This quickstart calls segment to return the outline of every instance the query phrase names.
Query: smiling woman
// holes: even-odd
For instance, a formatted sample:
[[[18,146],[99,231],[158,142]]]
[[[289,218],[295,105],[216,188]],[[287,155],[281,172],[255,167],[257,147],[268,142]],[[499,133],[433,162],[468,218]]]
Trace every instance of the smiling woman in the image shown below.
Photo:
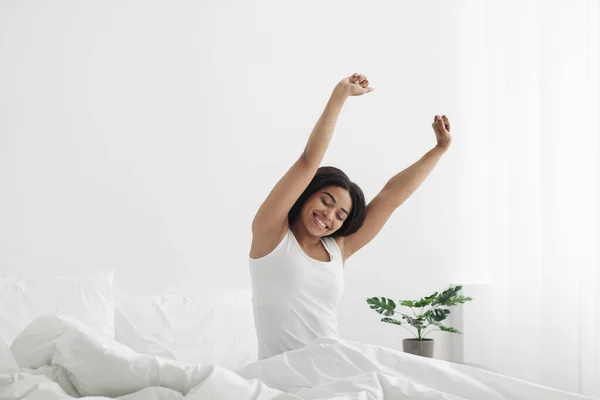
[[[253,236],[250,259],[255,324],[257,333],[259,358],[270,357],[283,352],[299,348],[317,337],[338,339],[336,310],[343,288],[343,264],[347,256],[343,252],[343,237],[353,234],[362,226],[365,218],[365,200],[362,190],[339,169],[332,167],[319,167],[332,136],[336,121],[347,96],[364,94],[371,91],[365,77],[356,74],[342,80],[336,87],[321,117],[317,123],[301,156],[273,189],[256,214],[252,226]]]
[[[450,125],[447,116],[435,116],[433,126],[438,145],[417,162],[391,179],[367,207],[363,191],[341,170],[332,166],[320,167],[342,107],[349,96],[359,96],[372,91],[365,76],[355,74],[342,80],[336,86],[326,107],[310,136],[304,152],[275,186],[257,212],[252,225],[253,236],[249,261],[252,285],[255,325],[257,333],[259,358],[265,358],[302,347],[312,340],[318,338],[338,339],[336,310],[344,285],[343,275],[344,263],[350,256],[370,242],[378,233],[397,207],[416,190],[450,145]]]

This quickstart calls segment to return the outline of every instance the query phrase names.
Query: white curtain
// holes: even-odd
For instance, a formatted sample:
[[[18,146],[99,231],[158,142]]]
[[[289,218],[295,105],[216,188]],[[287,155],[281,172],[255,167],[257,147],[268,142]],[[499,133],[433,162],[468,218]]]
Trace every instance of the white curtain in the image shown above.
[[[600,248],[599,97],[599,9],[597,0],[539,1],[472,2],[464,4],[465,33],[470,38],[462,51],[469,68],[464,77],[466,97],[472,98],[467,107],[472,122],[460,142],[473,169],[468,201],[472,204],[469,223],[474,251],[489,282],[485,309],[472,316],[482,328],[479,337],[465,335],[465,352],[470,358],[465,361],[486,366],[495,371],[562,389],[600,397]],[[485,344],[479,352],[468,351],[475,342]]]

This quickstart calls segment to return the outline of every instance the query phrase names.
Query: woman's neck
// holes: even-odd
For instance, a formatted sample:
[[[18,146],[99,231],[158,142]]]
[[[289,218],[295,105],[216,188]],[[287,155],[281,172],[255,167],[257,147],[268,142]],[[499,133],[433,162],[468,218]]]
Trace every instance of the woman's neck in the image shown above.
[[[297,218],[290,228],[296,239],[301,246],[306,249],[311,249],[317,247],[321,245],[321,237],[316,237],[310,234],[303,224]]]

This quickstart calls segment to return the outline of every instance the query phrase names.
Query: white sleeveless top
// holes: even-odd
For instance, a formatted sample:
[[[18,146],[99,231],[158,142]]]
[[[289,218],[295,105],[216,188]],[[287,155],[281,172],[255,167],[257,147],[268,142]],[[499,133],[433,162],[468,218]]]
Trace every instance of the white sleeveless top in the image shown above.
[[[258,359],[267,358],[284,352],[302,347],[311,340],[320,337],[338,339],[336,308],[344,287],[343,272],[343,258],[335,239],[326,237],[321,240],[332,261],[326,262],[318,261],[308,256],[300,246],[291,229],[272,252],[262,258],[249,260],[253,296],[254,318],[258,342]]]

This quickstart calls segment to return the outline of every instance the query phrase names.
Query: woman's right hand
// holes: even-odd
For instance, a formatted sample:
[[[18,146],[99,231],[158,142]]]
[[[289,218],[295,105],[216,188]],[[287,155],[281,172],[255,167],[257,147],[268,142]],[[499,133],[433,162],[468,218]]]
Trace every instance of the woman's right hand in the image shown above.
[[[369,82],[366,76],[356,73],[351,76],[345,78],[338,83],[337,87],[344,92],[347,96],[359,96],[373,91],[374,89],[368,86]]]

